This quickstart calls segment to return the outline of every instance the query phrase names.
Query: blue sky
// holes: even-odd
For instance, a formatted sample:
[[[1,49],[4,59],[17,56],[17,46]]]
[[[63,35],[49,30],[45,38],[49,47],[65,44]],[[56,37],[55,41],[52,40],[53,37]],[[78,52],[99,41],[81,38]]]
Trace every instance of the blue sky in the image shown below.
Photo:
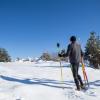
[[[12,58],[20,57],[24,57],[31,56],[31,57],[40,56],[42,52],[48,51],[49,52],[56,52],[56,43],[59,42],[61,43],[61,48],[66,48],[69,42],[69,37],[72,35],[76,35],[81,44],[82,44],[82,48],[84,49],[84,47],[91,31],[93,31],[97,32],[97,35],[100,35],[100,0],[0,0],[0,47],[6,48],[11,56],[12,56]]]

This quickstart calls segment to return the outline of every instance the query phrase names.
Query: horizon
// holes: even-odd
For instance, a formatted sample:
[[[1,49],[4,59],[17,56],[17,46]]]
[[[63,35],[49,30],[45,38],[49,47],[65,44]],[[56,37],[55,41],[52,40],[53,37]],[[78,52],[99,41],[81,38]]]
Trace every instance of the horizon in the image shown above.
[[[100,1],[98,0],[76,0],[78,1],[72,0],[23,0],[2,0],[4,1],[0,1],[0,37],[1,35],[0,43],[0,47],[5,48],[8,52],[12,59],[14,59],[18,57],[23,58],[30,56],[28,57],[36,57],[40,56],[43,52],[47,52],[47,51],[51,53],[53,52],[57,52],[56,44],[58,41],[61,45],[61,48],[67,48],[69,41],[70,36],[74,35],[76,36],[78,41],[81,45],[83,50],[84,50],[86,43],[86,42],[90,35],[90,32],[94,31],[95,32],[99,35],[100,35],[100,27],[99,29],[100,23]]]

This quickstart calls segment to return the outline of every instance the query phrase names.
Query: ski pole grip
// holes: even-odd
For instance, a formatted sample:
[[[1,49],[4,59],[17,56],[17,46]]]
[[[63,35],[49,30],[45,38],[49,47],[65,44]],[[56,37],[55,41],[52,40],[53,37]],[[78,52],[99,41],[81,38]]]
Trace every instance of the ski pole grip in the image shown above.
[[[60,44],[58,42],[57,45],[58,49],[60,46]]]

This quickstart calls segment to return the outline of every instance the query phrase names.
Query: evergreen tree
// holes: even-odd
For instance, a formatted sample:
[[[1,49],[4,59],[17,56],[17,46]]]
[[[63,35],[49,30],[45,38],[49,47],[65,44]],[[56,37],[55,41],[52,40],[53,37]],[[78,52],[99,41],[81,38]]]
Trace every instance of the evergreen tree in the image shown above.
[[[98,59],[97,60],[99,69],[100,67],[100,36],[97,36],[96,40],[97,42],[97,55],[96,55]]]
[[[91,63],[89,64],[93,65],[94,68],[98,68],[100,64],[100,40],[99,36],[97,37],[96,38],[96,33],[95,32],[91,32],[90,35],[90,37],[87,41],[86,47],[85,50],[85,59],[86,59]]]
[[[11,60],[11,59],[8,53],[4,48],[0,48],[0,62],[10,62]]]

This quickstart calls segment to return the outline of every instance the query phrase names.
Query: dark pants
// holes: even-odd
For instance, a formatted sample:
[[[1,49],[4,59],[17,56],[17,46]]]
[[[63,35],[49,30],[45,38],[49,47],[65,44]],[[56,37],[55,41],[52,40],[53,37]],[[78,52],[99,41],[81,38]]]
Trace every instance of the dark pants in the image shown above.
[[[71,63],[71,67],[73,76],[77,89],[80,89],[80,85],[83,86],[83,83],[81,77],[78,73],[79,65],[79,63]]]

